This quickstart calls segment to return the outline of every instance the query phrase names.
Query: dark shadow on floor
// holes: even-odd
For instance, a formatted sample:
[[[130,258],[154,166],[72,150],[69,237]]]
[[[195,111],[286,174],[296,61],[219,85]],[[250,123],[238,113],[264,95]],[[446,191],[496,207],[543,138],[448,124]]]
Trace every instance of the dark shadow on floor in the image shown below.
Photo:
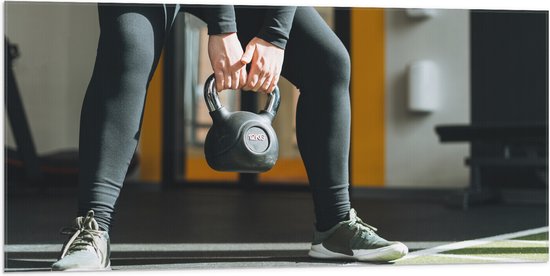
[[[256,262],[264,265],[268,262],[270,267],[280,267],[282,262],[292,267],[292,263],[301,264],[317,265],[322,264],[343,265],[355,262],[342,260],[343,261],[313,259],[307,256],[307,251],[299,250],[286,250],[284,251],[269,251],[270,255],[265,252],[254,252],[254,254],[239,252],[167,252],[149,253],[145,254],[142,252],[113,252],[111,259],[111,265],[115,271],[118,267],[157,265],[164,265],[168,268],[172,265],[179,265],[209,263],[214,267],[220,264],[237,263],[247,263],[247,267],[254,266]],[[53,262],[50,254],[42,254],[35,252],[31,253],[10,253],[16,257],[8,257],[5,262],[7,271],[32,271],[49,271]],[[392,264],[390,263],[370,263],[373,264]]]
[[[216,188],[189,188],[166,190],[155,188],[145,188],[128,183],[124,188],[119,200],[111,235],[111,241],[118,244],[181,243],[306,243],[311,241],[314,222],[313,207],[310,193],[306,191],[264,190],[248,190]],[[366,222],[378,228],[378,233],[389,240],[412,241],[446,241],[450,242],[475,239],[540,227],[548,225],[547,204],[490,204],[477,206],[466,211],[448,206],[443,200],[424,200],[401,198],[376,198],[352,197],[352,205]],[[76,213],[77,201],[75,189],[56,188],[40,192],[12,194],[6,199],[5,244],[62,244],[66,237],[59,234],[59,230],[72,222]],[[309,260],[306,252],[270,252],[266,255],[254,255],[231,252],[231,254],[195,253],[188,255],[125,255],[113,252],[113,265],[121,266],[163,262],[241,262],[259,262],[268,260],[274,262],[304,262]],[[50,266],[42,261],[47,258],[55,259],[58,254],[34,255],[10,254],[6,256],[6,268],[38,269]]]
[[[5,262],[5,270],[3,271],[7,272],[14,271],[13,269],[17,269],[16,272],[23,271],[51,271],[51,267],[52,263],[51,261],[37,260],[25,260],[11,259],[7,259]]]

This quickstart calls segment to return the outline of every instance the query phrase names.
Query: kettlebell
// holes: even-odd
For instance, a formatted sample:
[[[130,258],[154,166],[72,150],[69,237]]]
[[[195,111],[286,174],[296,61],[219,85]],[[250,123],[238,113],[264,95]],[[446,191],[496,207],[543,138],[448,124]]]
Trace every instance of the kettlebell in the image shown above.
[[[280,102],[280,94],[277,86],[269,95],[264,109],[257,114],[252,112],[242,111],[231,112],[221,105],[215,86],[215,78],[212,74],[206,81],[204,89],[204,97],[213,123],[206,136],[204,147],[205,156],[208,164],[213,170],[222,171],[253,173],[265,172],[272,168],[277,161],[279,148],[277,136],[271,124],[277,112]]]

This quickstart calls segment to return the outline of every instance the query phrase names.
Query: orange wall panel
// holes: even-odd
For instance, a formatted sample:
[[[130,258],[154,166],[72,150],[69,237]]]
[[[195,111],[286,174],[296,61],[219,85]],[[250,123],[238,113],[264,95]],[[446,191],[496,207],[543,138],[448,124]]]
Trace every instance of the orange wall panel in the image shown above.
[[[354,8],[351,12],[351,45],[352,77],[351,88],[352,110],[351,169],[351,181],[354,186],[383,186],[385,181],[385,123],[384,108],[385,74],[384,13],[384,9],[376,9]]]
[[[143,118],[141,135],[139,147],[140,151],[140,179],[143,181],[160,183],[162,171],[161,167],[162,163],[162,108],[163,86],[163,55],[161,55],[159,63],[149,86],[148,91]]]

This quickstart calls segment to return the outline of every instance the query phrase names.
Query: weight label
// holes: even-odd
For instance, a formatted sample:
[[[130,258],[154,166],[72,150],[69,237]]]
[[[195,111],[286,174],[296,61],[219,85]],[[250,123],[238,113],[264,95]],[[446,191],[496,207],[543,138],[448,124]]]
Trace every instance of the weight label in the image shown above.
[[[255,153],[259,153],[263,152],[267,150],[269,146],[269,138],[265,130],[259,127],[250,127],[245,133],[243,139],[246,146],[249,150]]]
[[[249,133],[248,135],[248,139],[251,141],[264,141],[268,138],[267,137],[266,135],[262,133],[263,134],[253,133]]]

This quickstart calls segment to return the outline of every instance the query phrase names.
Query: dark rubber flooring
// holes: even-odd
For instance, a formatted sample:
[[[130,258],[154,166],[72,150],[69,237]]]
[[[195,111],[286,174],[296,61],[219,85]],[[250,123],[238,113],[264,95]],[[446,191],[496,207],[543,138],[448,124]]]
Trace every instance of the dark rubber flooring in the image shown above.
[[[281,243],[307,243],[311,240],[314,218],[310,193],[306,191],[284,190],[246,190],[222,188],[189,188],[161,190],[157,186],[127,183],[123,190],[111,235],[111,243],[116,244],[139,244],[147,249],[147,244],[200,243],[216,244]],[[450,206],[440,199],[417,199],[402,197],[363,197],[353,196],[352,205],[366,222],[378,228],[378,233],[387,239],[413,242],[436,241],[459,241],[491,236],[544,226],[548,226],[547,204],[487,204],[474,207],[466,211]],[[60,228],[70,225],[75,215],[77,202],[74,188],[59,188],[38,192],[9,194],[5,204],[5,244],[10,245],[62,244],[66,237],[59,235]],[[113,252],[113,266],[124,270],[136,264],[164,268],[175,268],[198,267],[203,263],[217,263],[217,267],[267,266],[276,262],[293,265],[308,264],[307,250],[262,250],[251,253],[246,251],[217,251],[148,253],[130,252]],[[10,252],[5,255],[5,269],[46,269],[59,253],[21,252]],[[183,263],[191,263],[195,266],[176,266]]]

